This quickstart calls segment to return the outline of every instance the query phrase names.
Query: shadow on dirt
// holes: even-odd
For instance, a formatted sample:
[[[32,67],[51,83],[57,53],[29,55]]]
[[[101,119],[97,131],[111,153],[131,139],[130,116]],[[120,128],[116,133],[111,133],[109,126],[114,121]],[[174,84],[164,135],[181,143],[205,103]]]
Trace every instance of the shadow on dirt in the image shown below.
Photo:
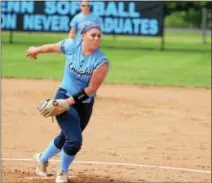
[[[70,178],[69,181],[69,183],[133,183],[131,182],[124,181],[112,179],[108,177],[108,178],[92,177],[84,176],[82,177],[74,178]]]
[[[51,183],[55,182],[55,175],[51,174],[47,177],[43,177],[43,178],[36,176],[35,173],[27,172],[16,170],[14,171],[6,171],[8,172],[3,171],[2,178],[2,182],[5,183]],[[86,175],[78,176],[70,176],[69,179],[69,183],[136,183],[134,182],[121,180],[117,180],[110,177],[111,176],[106,176],[104,175],[101,177],[97,175],[90,175],[92,176]],[[144,182],[144,180],[142,181],[138,181],[140,182]]]

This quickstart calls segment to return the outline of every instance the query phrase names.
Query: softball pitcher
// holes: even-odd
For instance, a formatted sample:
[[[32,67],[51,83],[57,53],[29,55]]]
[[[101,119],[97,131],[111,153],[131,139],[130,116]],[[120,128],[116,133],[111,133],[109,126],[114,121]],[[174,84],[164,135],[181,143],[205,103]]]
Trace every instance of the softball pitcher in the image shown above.
[[[58,136],[52,140],[46,149],[42,152],[35,155],[36,163],[37,161],[36,170],[36,175],[45,177],[49,174],[47,172],[48,160],[60,152],[60,167],[56,179],[56,183],[68,183],[68,172],[70,164],[72,163],[76,155],[79,151],[82,145],[82,132],[88,123],[91,116],[96,93],[98,89],[102,84],[109,70],[109,62],[106,56],[99,50],[102,33],[100,26],[94,23],[92,23],[85,26],[81,31],[82,41],[77,43],[71,39],[66,39],[58,43],[52,44],[48,44],[37,47],[30,47],[26,52],[26,56],[37,60],[37,54],[48,53],[62,53],[66,56],[63,80],[62,81],[56,93],[55,99],[49,99],[44,101],[38,108],[41,114],[45,117],[56,116],[57,122],[61,130]]]

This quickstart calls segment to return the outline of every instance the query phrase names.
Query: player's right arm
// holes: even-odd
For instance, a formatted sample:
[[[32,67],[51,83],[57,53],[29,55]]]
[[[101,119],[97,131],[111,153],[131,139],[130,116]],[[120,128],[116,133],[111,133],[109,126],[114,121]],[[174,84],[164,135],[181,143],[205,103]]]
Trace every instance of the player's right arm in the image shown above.
[[[67,39],[60,41],[61,42],[51,44],[47,44],[36,47],[33,46],[28,48],[25,53],[26,56],[29,57],[34,58],[32,59],[37,59],[37,55],[39,54],[52,53],[61,53],[66,54],[72,51],[74,46],[74,44],[73,39]]]
[[[55,43],[53,44],[47,44],[36,47],[32,46],[27,49],[25,53],[26,57],[30,57],[34,59],[37,59],[37,55],[39,54],[50,53],[61,53],[60,46],[60,44],[59,43]]]

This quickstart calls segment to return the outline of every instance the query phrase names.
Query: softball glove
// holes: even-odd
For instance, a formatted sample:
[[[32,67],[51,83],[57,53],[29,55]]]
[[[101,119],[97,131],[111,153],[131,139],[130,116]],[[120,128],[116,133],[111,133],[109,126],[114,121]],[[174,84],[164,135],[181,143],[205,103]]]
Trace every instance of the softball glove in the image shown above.
[[[41,115],[43,115],[45,117],[56,116],[65,112],[66,111],[68,111],[70,107],[68,103],[63,99],[59,99],[55,100],[51,99],[46,99],[40,103],[37,108]]]

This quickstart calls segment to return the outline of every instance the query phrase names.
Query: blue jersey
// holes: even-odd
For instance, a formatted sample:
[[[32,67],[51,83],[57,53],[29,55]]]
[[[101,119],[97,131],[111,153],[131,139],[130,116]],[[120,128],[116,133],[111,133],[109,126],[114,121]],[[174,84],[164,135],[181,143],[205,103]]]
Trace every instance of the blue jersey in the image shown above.
[[[81,31],[84,25],[85,24],[89,23],[94,22],[100,25],[101,25],[101,19],[97,16],[92,13],[91,13],[88,15],[84,15],[81,13],[80,13],[76,15],[72,20],[70,24],[71,27],[75,28],[76,32],[76,37],[74,38],[78,41],[82,40],[81,39]]]
[[[92,72],[103,64],[106,63],[110,64],[109,63],[109,62],[105,55],[98,49],[95,52],[88,56],[84,56],[82,52],[82,42],[77,42],[72,39],[66,39],[62,41],[61,40],[60,46],[61,52],[65,54],[66,58],[63,79],[60,85],[60,87],[66,89],[68,94],[66,95],[71,96],[76,93],[87,87],[88,87],[90,79],[91,79]],[[84,101],[85,102],[90,102],[91,98],[96,96],[95,95]]]

